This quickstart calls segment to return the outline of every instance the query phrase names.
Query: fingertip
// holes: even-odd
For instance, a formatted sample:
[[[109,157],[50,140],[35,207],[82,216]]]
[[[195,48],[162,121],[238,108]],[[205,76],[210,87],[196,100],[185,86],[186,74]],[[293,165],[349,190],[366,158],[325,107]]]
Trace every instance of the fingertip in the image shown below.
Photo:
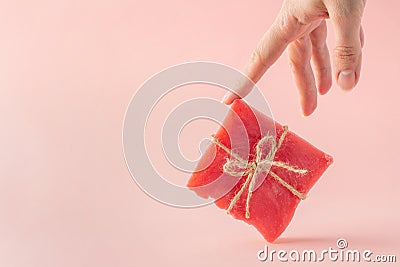
[[[302,95],[301,93],[300,101],[302,113],[303,116],[306,117],[310,116],[316,109],[317,107],[317,89],[315,86],[315,85],[305,92],[304,90]]]
[[[311,115],[316,109],[317,105],[317,101],[315,100],[310,103],[306,103],[302,105],[302,113],[303,117],[307,117]]]
[[[324,77],[319,83],[317,87],[318,88],[318,92],[320,95],[324,95],[328,93],[332,86],[332,77],[333,76],[329,75],[325,77]]]
[[[238,99],[241,98],[237,95],[231,92],[227,92],[224,96],[222,100],[222,103],[226,104],[227,105],[228,105],[232,104],[235,99]]]
[[[327,87],[326,88],[324,87],[318,88],[319,95],[326,95],[329,91],[331,87],[332,86]]]

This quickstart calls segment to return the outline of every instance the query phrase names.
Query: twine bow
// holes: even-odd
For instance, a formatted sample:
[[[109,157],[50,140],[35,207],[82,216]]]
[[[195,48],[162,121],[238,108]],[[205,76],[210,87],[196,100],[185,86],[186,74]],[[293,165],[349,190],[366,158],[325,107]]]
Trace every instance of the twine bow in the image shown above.
[[[221,148],[231,156],[223,166],[223,171],[234,177],[248,176],[239,190],[231,201],[227,211],[229,213],[237,202],[247,186],[248,186],[248,192],[246,202],[246,219],[250,218],[250,212],[249,207],[257,175],[268,170],[270,166],[274,166],[285,169],[289,171],[303,175],[307,173],[307,170],[294,167],[280,161],[274,161],[275,152],[279,149],[288,131],[288,127],[283,125],[283,132],[277,143],[274,136],[268,135],[265,136],[259,140],[256,146],[255,160],[249,162],[241,157],[223,144],[214,137],[210,138],[214,143]],[[277,181],[286,188],[293,194],[302,200],[303,200],[307,197],[281,178],[273,171],[269,169],[269,174]],[[269,142],[271,143],[271,148],[265,156],[263,154],[263,146]]]

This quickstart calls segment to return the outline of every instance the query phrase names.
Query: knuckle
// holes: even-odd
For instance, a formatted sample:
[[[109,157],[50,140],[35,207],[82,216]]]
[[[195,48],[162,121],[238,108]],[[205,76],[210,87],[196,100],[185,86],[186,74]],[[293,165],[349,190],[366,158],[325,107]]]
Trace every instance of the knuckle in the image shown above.
[[[349,1],[345,0],[347,1],[337,1],[336,6],[337,7],[330,11],[330,17],[339,19],[340,20],[349,19],[353,20],[357,19],[357,20],[361,19],[363,12],[365,4],[364,1]]]
[[[359,52],[357,51],[359,50],[354,47],[350,46],[338,46],[334,48],[334,56],[336,59],[341,61],[347,64],[350,64],[355,63],[358,57]]]
[[[312,16],[305,12],[301,12],[301,13],[293,15],[294,24],[297,26],[307,26],[312,20]]]
[[[276,27],[275,34],[275,35],[279,35],[279,36],[287,46],[290,42],[294,40],[299,27],[301,25],[297,23],[295,19],[290,13],[286,12],[281,12],[278,16],[275,22]]]
[[[290,25],[286,24],[286,22],[284,22],[278,21],[276,30],[275,28],[274,30],[274,34],[276,37],[279,33],[279,35],[284,42],[286,44],[290,43],[288,36],[291,35],[292,29]]]

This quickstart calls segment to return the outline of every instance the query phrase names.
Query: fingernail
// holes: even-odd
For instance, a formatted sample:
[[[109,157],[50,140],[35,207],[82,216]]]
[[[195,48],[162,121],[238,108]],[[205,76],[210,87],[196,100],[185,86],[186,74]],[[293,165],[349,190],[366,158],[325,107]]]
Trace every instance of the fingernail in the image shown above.
[[[345,71],[341,71],[338,78],[338,85],[344,90],[348,90],[352,89],[355,85],[355,75],[354,71],[350,70],[343,70]]]

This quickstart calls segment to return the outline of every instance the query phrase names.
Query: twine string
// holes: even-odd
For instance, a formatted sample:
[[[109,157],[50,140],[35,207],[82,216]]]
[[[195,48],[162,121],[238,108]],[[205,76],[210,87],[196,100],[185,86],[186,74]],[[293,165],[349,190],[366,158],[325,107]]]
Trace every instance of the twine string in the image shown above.
[[[247,176],[245,181],[239,190],[232,199],[226,211],[230,213],[233,208],[247,187],[248,187],[248,192],[246,202],[246,219],[250,218],[250,201],[252,196],[253,190],[258,174],[265,172],[272,166],[274,166],[285,169],[294,173],[303,175],[307,173],[307,170],[297,168],[281,161],[274,161],[274,156],[276,152],[280,147],[288,131],[288,127],[283,125],[283,131],[277,143],[274,136],[266,135],[259,140],[256,146],[255,160],[249,162],[231,150],[214,137],[211,137],[211,141],[231,156],[223,166],[223,171],[228,174],[236,177]],[[294,195],[303,200],[307,197],[306,196],[293,187],[271,170],[269,170],[269,174],[278,182],[287,189]],[[264,158],[263,147],[269,143],[271,147]]]

